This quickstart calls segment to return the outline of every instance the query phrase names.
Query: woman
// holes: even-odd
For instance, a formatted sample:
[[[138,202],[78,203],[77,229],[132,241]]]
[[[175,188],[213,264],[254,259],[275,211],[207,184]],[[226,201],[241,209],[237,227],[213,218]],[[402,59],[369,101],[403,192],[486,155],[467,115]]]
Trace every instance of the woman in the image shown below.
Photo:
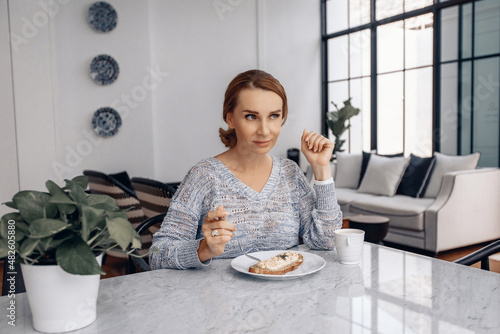
[[[308,247],[316,249],[330,249],[334,247],[333,232],[341,227],[342,216],[336,197],[329,163],[334,146],[332,142],[319,134],[304,130],[301,140],[301,150],[312,167],[315,179],[314,190],[309,185],[303,173],[295,162],[282,158],[272,157],[267,154],[275,144],[287,117],[287,100],[285,92],[279,81],[267,73],[259,70],[250,70],[235,77],[227,88],[223,109],[223,116],[229,130],[219,129],[221,139],[228,150],[214,157],[202,160],[189,171],[176,193],[160,230],[154,235],[152,247],[157,247],[158,251],[150,254],[150,264],[153,269],[166,268],[184,269],[209,265],[213,257],[228,258],[241,255],[240,243],[245,252],[287,249],[298,245],[300,236]]]

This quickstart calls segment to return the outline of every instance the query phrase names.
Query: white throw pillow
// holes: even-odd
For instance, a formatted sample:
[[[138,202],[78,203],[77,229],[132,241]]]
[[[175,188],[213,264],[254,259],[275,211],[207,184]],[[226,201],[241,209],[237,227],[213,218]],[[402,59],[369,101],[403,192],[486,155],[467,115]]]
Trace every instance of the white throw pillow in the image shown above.
[[[480,153],[475,153],[468,155],[459,156],[447,155],[437,152],[435,152],[436,161],[426,189],[424,197],[427,198],[436,198],[440,190],[443,178],[446,173],[455,171],[472,170],[476,168],[480,157]]]
[[[377,195],[394,196],[404,173],[409,163],[410,158],[400,157],[386,157],[380,156],[373,154],[370,158],[366,171],[360,186],[357,192],[364,193],[368,193]]]
[[[337,157],[335,178],[335,183],[336,187],[340,188],[344,188],[357,189],[359,182],[360,175],[361,171],[362,161],[362,154],[337,153]]]

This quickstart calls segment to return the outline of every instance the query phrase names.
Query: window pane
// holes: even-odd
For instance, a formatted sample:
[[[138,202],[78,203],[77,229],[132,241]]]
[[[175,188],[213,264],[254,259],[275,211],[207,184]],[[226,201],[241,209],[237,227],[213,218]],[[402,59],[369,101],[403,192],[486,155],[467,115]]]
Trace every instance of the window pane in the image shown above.
[[[432,156],[432,67],[425,68],[417,69],[406,71],[405,78],[405,110],[404,114],[405,134],[405,145],[404,152],[408,154],[413,153],[419,156]]]
[[[380,20],[384,18],[390,17],[395,15],[403,13],[403,0],[376,0],[376,20]]]
[[[432,65],[433,49],[433,14],[431,13],[409,19],[405,21],[405,67],[410,68],[429,65]]]
[[[350,77],[354,77],[365,76],[370,75],[370,32],[369,29],[354,33],[349,35],[350,44],[349,48],[350,56]]]
[[[381,154],[393,154],[403,152],[403,72],[387,74],[377,76],[378,80],[377,131],[377,152]]]
[[[337,110],[333,104],[334,102],[340,109],[343,105],[343,101],[346,101],[349,97],[348,84],[348,80],[328,84],[329,103],[328,107],[328,111],[332,111]]]
[[[328,107],[328,111],[332,111],[337,110],[333,104],[334,102],[339,109],[344,105],[342,101],[346,101],[349,97],[348,84],[348,80],[344,81],[338,82],[328,84],[329,103]],[[335,139],[330,130],[328,131],[329,137],[332,141]],[[341,137],[344,139],[348,139],[347,130]],[[346,150],[347,146],[345,143],[342,148]]]
[[[461,92],[461,135],[460,133],[461,141],[460,154],[467,154],[472,152],[471,147],[471,112],[472,108],[473,96],[471,91],[472,87],[472,66],[470,61],[462,62],[462,66],[461,85],[462,85]]]
[[[327,20],[327,24],[326,31],[328,34],[344,30],[348,28],[348,0],[330,0],[326,2]]]
[[[350,24],[349,22],[350,27],[356,27],[370,22],[370,0],[349,0],[350,18]]]
[[[458,67],[457,63],[453,63],[449,64],[445,64],[441,66],[440,109],[440,124],[441,122],[440,136],[441,140],[440,145],[440,152],[454,155],[458,153],[457,148],[458,111]]]
[[[462,35],[462,58],[468,58],[472,56],[472,4],[467,4],[462,6]]]
[[[403,21],[399,21],[394,23],[381,26],[377,29],[377,43],[378,47],[377,54],[377,69],[378,73],[382,73],[397,70],[403,70],[403,59],[404,45],[403,40],[404,34],[403,25]]]
[[[344,79],[348,79],[348,35],[343,36],[331,39],[328,40],[328,80],[330,81]]]
[[[350,131],[351,131],[349,147],[351,153],[359,153],[362,151],[370,152],[371,122],[370,124],[371,109],[370,78],[355,79],[350,81],[350,94],[352,98],[351,103],[353,106],[360,109],[360,113],[351,119],[351,126]]]
[[[498,84],[500,79],[500,57],[484,59],[475,61],[474,76],[474,92],[473,141],[473,152],[482,152],[478,166],[487,167],[499,166],[499,114],[499,99],[500,97]]]
[[[458,57],[458,30],[459,32],[458,23],[458,6],[453,7],[442,10],[441,15],[441,36],[446,37],[441,39],[441,61],[456,60]]]
[[[475,56],[479,56],[493,54],[500,52],[500,0],[484,0],[475,2]]]
[[[433,4],[433,0],[405,0],[404,4],[405,8],[405,12],[408,12],[414,10],[423,8],[429,6]]]

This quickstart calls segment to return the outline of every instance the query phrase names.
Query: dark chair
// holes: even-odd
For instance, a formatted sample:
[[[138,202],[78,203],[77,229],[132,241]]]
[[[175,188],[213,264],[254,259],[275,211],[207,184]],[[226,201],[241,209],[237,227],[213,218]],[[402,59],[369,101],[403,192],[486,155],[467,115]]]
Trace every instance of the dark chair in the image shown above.
[[[489,264],[489,256],[500,252],[500,240],[497,240],[470,254],[459,259],[454,261],[456,263],[465,265],[469,266],[480,261],[481,263],[481,269],[490,271]]]
[[[137,257],[146,254],[149,250],[151,244],[143,244],[141,250],[134,250],[132,254],[136,256],[129,255],[129,273],[135,273],[147,271],[150,271],[149,261],[147,256],[141,257]],[[157,229],[162,223],[166,213],[163,213],[147,219],[139,225],[136,229],[139,235],[151,235],[151,228]]]
[[[131,224],[135,228],[146,219],[140,203],[131,184],[128,174],[125,172],[114,174],[105,174],[101,172],[92,170],[84,170],[83,174],[89,178],[89,188],[91,193],[108,195],[116,200],[118,206],[122,209],[127,210],[126,214]],[[103,263],[105,263],[107,255],[119,258],[127,259],[128,255],[118,250],[107,251],[103,259]],[[143,242],[147,242],[150,240],[143,240]]]
[[[163,213],[167,212],[172,198],[176,190],[174,186],[170,185],[154,180],[137,177],[132,177],[131,182],[132,186],[136,194],[146,218],[150,218]]]
[[[143,221],[146,219],[140,203],[132,186],[127,173],[123,172],[115,174],[105,174],[97,171],[89,170],[84,170],[83,174],[89,178],[89,188],[91,193],[108,195],[114,198],[121,209],[129,210],[126,213],[129,220],[135,228]]]

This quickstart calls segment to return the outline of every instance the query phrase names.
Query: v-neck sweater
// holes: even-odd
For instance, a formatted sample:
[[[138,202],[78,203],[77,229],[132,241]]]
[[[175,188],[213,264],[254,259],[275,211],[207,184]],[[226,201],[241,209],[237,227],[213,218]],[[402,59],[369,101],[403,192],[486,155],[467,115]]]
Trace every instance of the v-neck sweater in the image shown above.
[[[150,265],[152,269],[167,268],[184,269],[209,265],[210,261],[200,262],[197,252],[200,242],[203,238],[202,226],[207,212],[215,210],[220,204],[228,212],[227,219],[237,227],[232,239],[227,243],[222,254],[214,258],[232,258],[242,254],[236,239],[239,240],[245,252],[288,249],[298,245],[300,235],[305,245],[313,249],[334,249],[334,231],[342,227],[342,214],[336,198],[334,183],[310,185],[296,162],[284,158],[274,157],[271,173],[263,189],[259,192],[249,187],[236,177],[222,162],[215,158],[204,159],[190,169],[172,199],[169,209],[160,229],[153,237],[152,249],[156,247],[150,254]]]

